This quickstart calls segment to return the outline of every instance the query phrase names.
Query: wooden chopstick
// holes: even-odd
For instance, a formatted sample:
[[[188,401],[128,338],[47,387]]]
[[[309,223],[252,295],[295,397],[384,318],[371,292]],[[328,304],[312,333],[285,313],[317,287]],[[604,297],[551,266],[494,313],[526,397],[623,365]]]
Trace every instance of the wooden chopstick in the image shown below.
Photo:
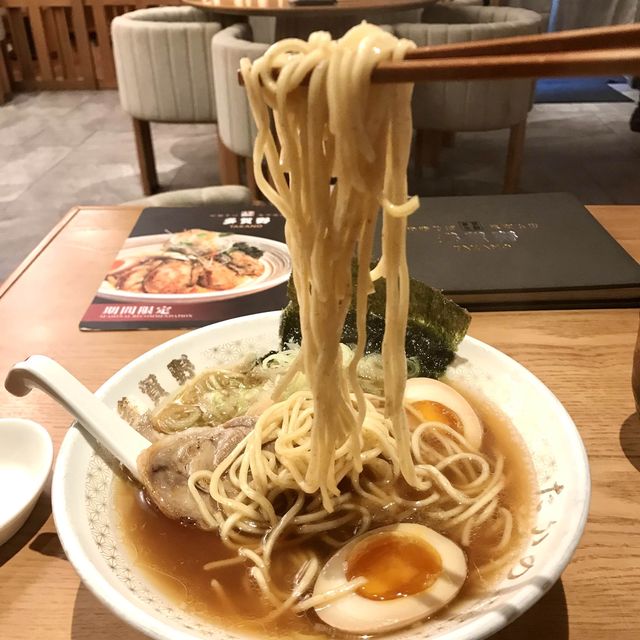
[[[409,52],[404,61],[382,63],[375,68],[371,77],[373,83],[392,83],[438,81],[451,81],[580,76],[618,74],[622,73],[640,75],[640,25],[620,26],[575,30],[565,32],[470,42],[430,47],[421,47]],[[238,72],[239,82],[243,84],[242,76]]]
[[[410,59],[392,63],[382,63],[372,72],[372,81],[376,83],[392,83],[438,81],[452,81],[527,78],[581,76],[617,74],[640,74],[640,47],[634,48],[610,49],[543,54],[539,53],[515,55],[508,55],[421,59]]]
[[[640,73],[640,24],[574,30],[563,32],[495,39],[419,48],[409,52],[402,62],[381,64],[373,71],[372,82],[408,82],[489,79],[499,79],[601,75],[616,73]]]
[[[572,30],[568,31],[525,36],[518,36],[441,45],[420,47],[408,52],[405,59],[426,59],[452,57],[464,57],[480,55],[503,55],[562,52],[631,47],[640,47],[640,24]]]

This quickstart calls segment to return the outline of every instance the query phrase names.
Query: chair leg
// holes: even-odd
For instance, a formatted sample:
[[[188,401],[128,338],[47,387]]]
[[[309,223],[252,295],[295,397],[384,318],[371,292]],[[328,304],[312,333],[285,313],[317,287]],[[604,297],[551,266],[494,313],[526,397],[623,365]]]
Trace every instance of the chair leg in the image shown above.
[[[239,157],[224,145],[219,135],[218,136],[218,140],[219,172],[220,180],[223,185],[237,185],[241,184],[240,173]]]
[[[260,201],[262,195],[258,189],[254,173],[253,166],[253,159],[249,157],[244,159],[245,172],[246,180],[246,185],[249,189],[251,194],[252,201],[256,202]]]
[[[12,89],[7,66],[6,58],[5,45],[4,41],[0,41],[0,106],[13,97],[12,96]],[[1,15],[0,20],[2,20]]]
[[[443,146],[449,148],[451,148],[455,146],[455,139],[456,133],[452,131],[448,131],[443,133]]]
[[[503,189],[503,193],[507,194],[512,193],[516,193],[518,189],[523,158],[526,129],[526,118],[525,120],[511,127],[510,132]]]
[[[433,130],[418,130],[416,139],[417,159],[421,164],[425,164],[433,168],[438,166],[445,136],[444,132]]]
[[[417,129],[415,134],[414,151],[414,173],[416,178],[422,178],[422,169],[425,162],[426,143],[425,140],[425,131],[421,129]]]
[[[158,192],[159,188],[150,125],[149,121],[140,120],[136,118],[132,118],[137,153],[140,170],[140,176],[144,195],[151,195]]]

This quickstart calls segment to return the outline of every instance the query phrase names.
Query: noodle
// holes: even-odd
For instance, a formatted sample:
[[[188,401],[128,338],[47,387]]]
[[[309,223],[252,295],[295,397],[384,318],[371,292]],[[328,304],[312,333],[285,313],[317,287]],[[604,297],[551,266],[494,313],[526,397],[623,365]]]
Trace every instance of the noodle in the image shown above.
[[[384,207],[383,253],[388,284],[387,325],[383,347],[385,386],[390,419],[401,450],[401,469],[408,481],[415,478],[409,455],[407,430],[402,405],[406,367],[403,347],[408,299],[408,277],[404,252],[405,217],[417,207],[415,199],[407,202],[406,173],[411,137],[410,84],[382,88],[369,85],[370,72],[380,60],[402,58],[412,43],[398,40],[368,24],[350,31],[338,44],[325,33],[313,33],[308,43],[295,40],[282,40],[252,65],[244,60],[241,69],[259,131],[254,152],[254,169],[258,185],[287,218],[286,235],[292,256],[294,280],[301,310],[303,345],[291,371],[303,370],[314,397],[313,453],[305,470],[304,490],[309,493],[320,491],[325,509],[332,511],[332,497],[339,494],[333,456],[336,443],[349,443],[352,461],[358,471],[360,448],[358,431],[365,417],[362,390],[355,381],[355,370],[364,351],[366,300],[372,285],[369,273],[374,226],[380,204]],[[359,340],[348,375],[341,366],[339,339],[352,296],[351,265],[355,255],[358,259],[356,308]],[[267,106],[271,107],[275,126],[284,153],[277,155]],[[263,175],[263,158],[267,163],[275,190]],[[276,82],[271,72],[287,57]],[[312,70],[308,88],[301,86],[301,81]],[[404,217],[396,218],[386,211],[404,211]],[[357,406],[353,409],[349,394],[356,393]]]
[[[336,590],[304,599],[320,570],[319,558],[302,544],[314,535],[332,547],[381,523],[411,517],[451,533],[465,545],[480,525],[499,550],[508,544],[513,526],[511,514],[499,504],[504,482],[501,456],[494,458],[477,450],[456,430],[440,422],[424,421],[404,400],[407,366],[404,350],[409,294],[405,239],[407,218],[417,207],[417,199],[407,197],[406,171],[412,134],[410,106],[411,85],[372,86],[369,75],[380,61],[401,59],[413,44],[364,23],[335,43],[325,32],[313,33],[308,42],[290,39],[277,42],[257,62],[242,61],[241,70],[258,130],[254,153],[254,171],[259,188],[284,215],[303,336],[299,350],[267,358],[262,366],[281,375],[272,393],[273,402],[259,416],[252,432],[214,469],[192,473],[188,485],[206,523],[249,565],[252,579],[273,608],[265,620],[270,621],[290,610],[300,611],[343,597],[362,586],[357,579]],[[386,317],[381,359],[384,394],[364,393],[357,370],[365,351],[367,299],[378,277],[386,279]],[[298,570],[286,590],[273,578],[274,551],[287,545]],[[339,341],[354,294],[358,339],[350,361]],[[372,273],[370,267],[376,218],[382,207],[382,257]],[[205,485],[217,509],[211,511],[198,492]],[[188,405],[180,421],[192,420],[197,411]],[[419,495],[413,500],[402,494],[402,483]],[[230,565],[233,559],[206,565],[209,570]],[[420,423],[410,434],[407,413]],[[218,389],[220,380],[211,374],[209,384]],[[352,262],[358,265],[353,292]]]

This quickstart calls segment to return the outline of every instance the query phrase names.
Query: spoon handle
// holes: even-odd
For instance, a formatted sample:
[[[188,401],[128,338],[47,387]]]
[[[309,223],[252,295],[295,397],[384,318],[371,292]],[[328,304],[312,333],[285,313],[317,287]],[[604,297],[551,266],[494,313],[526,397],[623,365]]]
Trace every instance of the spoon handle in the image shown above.
[[[13,366],[9,372],[5,381],[5,388],[15,396],[25,396],[33,388],[38,388],[49,395],[73,415],[82,427],[87,431],[127,468],[134,477],[139,480],[139,476],[136,462],[139,454],[151,444],[148,440],[141,435],[93,394],[67,370],[51,358],[40,355],[34,355]]]

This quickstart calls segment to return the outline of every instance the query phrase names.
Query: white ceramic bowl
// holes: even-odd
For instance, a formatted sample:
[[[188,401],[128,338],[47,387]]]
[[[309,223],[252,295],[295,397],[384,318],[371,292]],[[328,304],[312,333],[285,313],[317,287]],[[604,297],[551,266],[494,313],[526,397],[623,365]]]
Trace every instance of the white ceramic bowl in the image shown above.
[[[586,521],[590,490],[589,471],[584,447],[569,415],[551,392],[526,369],[502,353],[468,336],[459,347],[457,358],[447,371],[450,378],[496,403],[518,429],[530,451],[540,491],[539,506],[529,545],[494,592],[472,602],[462,611],[452,611],[420,627],[398,632],[391,636],[400,640],[434,639],[477,640],[497,631],[532,605],[557,580],[577,546]],[[216,623],[191,616],[148,583],[121,547],[112,517],[111,484],[114,475],[103,458],[93,450],[91,442],[75,427],[68,432],[60,451],[53,480],[53,511],[59,535],[67,555],[86,584],[102,602],[128,623],[154,638],[177,640],[208,638],[223,640],[246,637],[240,633],[216,627]],[[248,352],[262,353],[278,347],[278,311],[236,319],[194,331],[161,345],[127,365],[102,386],[97,394],[109,405],[131,415],[154,406],[144,389],[153,395],[158,383],[167,393],[177,389],[185,356],[197,371],[235,362]]]
[[[20,529],[32,511],[47,479],[51,468],[53,457],[53,444],[47,431],[39,424],[30,420],[14,418],[0,419],[0,544],[4,543]]]

